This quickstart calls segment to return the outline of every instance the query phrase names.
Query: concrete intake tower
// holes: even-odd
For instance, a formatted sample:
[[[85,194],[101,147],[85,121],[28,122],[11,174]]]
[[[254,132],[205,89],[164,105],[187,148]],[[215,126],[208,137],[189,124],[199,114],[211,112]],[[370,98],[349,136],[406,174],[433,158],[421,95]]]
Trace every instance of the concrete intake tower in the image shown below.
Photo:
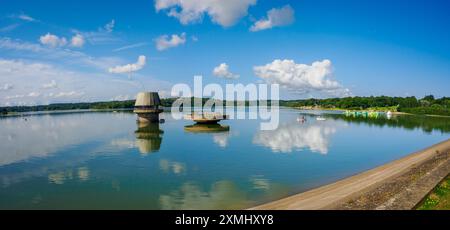
[[[155,123],[159,122],[159,115],[163,110],[158,107],[162,104],[161,103],[159,96],[157,92],[141,92],[137,95],[134,109],[134,113],[136,113],[138,117],[137,121],[139,122],[146,123]]]

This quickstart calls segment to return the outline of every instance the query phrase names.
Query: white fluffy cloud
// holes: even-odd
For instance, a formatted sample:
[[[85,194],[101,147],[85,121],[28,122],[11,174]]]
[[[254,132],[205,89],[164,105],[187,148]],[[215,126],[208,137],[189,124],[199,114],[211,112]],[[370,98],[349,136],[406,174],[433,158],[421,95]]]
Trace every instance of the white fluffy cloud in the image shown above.
[[[57,88],[57,84],[55,80],[53,80],[49,83],[46,83],[42,85],[42,88],[46,89],[50,89]]]
[[[257,21],[251,26],[250,31],[256,32],[257,31],[268,29],[278,26],[284,26],[289,25],[293,23],[295,19],[294,16],[294,11],[292,7],[288,5],[285,6],[281,8],[274,8],[272,9],[267,12],[267,17],[263,19],[261,19]]]
[[[256,0],[155,0],[155,9],[158,11],[163,10],[167,10],[167,15],[178,19],[183,24],[188,24],[201,21],[204,15],[207,14],[213,22],[225,27],[232,26],[241,18],[248,14],[248,8],[252,5],[256,4]]]
[[[217,77],[231,79],[236,79],[240,77],[240,76],[229,71],[229,66],[225,63],[221,63],[221,64],[213,69],[213,75]]]
[[[13,30],[17,28],[22,24],[18,23],[15,23],[13,24],[8,25],[4,27],[2,27],[0,28],[0,32],[8,32]]]
[[[316,91],[337,96],[345,96],[350,93],[348,89],[343,88],[341,84],[332,78],[332,64],[330,60],[317,61],[309,65],[296,63],[292,60],[281,60],[277,59],[270,63],[263,66],[254,66],[254,74],[263,79],[268,83],[274,83],[297,93],[308,93]]]
[[[113,68],[109,68],[109,72],[112,73],[118,74],[123,73],[130,73],[135,72],[141,69],[145,66],[146,62],[146,57],[143,55],[142,55],[138,57],[138,61],[136,63],[119,66],[117,66]]]
[[[47,45],[51,47],[58,47],[63,46],[67,44],[67,39],[63,37],[61,37],[61,38],[55,35],[48,33],[47,34],[40,37],[40,42],[45,45]]]
[[[85,43],[85,41],[84,37],[80,34],[77,34],[73,36],[71,40],[71,46],[76,47],[83,47]]]
[[[39,97],[41,94],[38,92],[31,92],[26,96],[31,97]]]
[[[83,36],[83,40],[90,43],[91,44],[95,45],[100,44],[111,44],[115,43],[120,40],[115,36],[113,35],[113,31],[115,27],[115,21],[114,19],[109,22],[103,26],[99,27],[97,30],[91,31],[85,31],[75,30],[77,29],[72,30],[73,33],[82,35]]]
[[[166,49],[178,46],[184,44],[186,41],[186,34],[184,33],[180,34],[182,35],[178,35],[174,34],[169,37],[168,35],[163,35],[159,37],[156,39],[155,40],[157,50],[161,51]]]
[[[64,78],[65,82],[68,83],[63,89],[71,85],[72,82],[66,80],[75,73],[58,70],[58,69],[53,66],[41,63],[28,63],[21,61],[0,59],[0,81],[7,79],[13,81],[16,87],[12,88],[7,92],[0,92],[1,101],[0,106],[7,105],[28,105],[38,103],[43,103],[61,96],[64,92],[57,92],[46,93],[46,91],[42,91],[42,87],[48,89],[55,88],[56,82],[53,80],[48,84],[48,78],[53,78],[57,77]],[[79,96],[79,94],[70,95],[65,94],[66,98]],[[77,75],[76,77],[81,77]]]
[[[120,94],[120,95],[115,96],[110,99],[112,101],[122,101],[129,100],[131,99],[130,95],[124,95]]]
[[[15,95],[10,95],[5,97],[6,100],[14,99],[23,98],[27,95],[21,94],[17,94]]]
[[[22,13],[18,15],[17,14],[17,18],[18,18],[25,21],[32,22],[37,21],[36,19],[30,16],[23,13]]]
[[[107,23],[104,27],[105,31],[109,32],[110,33],[112,32],[115,26],[115,20],[113,20],[115,19],[111,20],[111,22]]]
[[[113,52],[117,52],[130,49],[136,48],[148,45],[148,43],[144,42],[140,43],[137,43],[125,46],[120,47],[113,50]]]
[[[14,87],[12,86],[14,85],[7,83],[5,84],[0,87],[0,91],[5,91],[10,90]]]
[[[23,21],[30,22],[37,22],[38,20],[22,12],[23,13],[9,15],[8,17],[11,18],[15,19],[19,19]]]
[[[97,69],[105,70],[112,66],[117,65],[122,62],[123,62],[122,58],[116,57],[95,57],[91,56],[79,51],[75,51],[68,49],[56,49],[39,44],[35,43],[24,42],[20,40],[7,38],[0,38],[0,49],[3,53],[4,50],[8,51],[9,50],[21,52],[21,55],[17,58],[23,58],[24,54],[35,59],[50,61],[62,61],[71,65],[76,64],[83,66],[93,67]]]
[[[66,97],[79,97],[85,94],[84,92],[70,91],[67,92],[50,93],[49,92],[49,97],[57,98]]]
[[[59,37],[56,35],[52,35],[54,34],[47,33],[47,34],[40,37],[40,42],[44,45],[46,45],[53,48],[58,47],[62,47],[68,45],[68,40],[64,37]],[[85,43],[85,39],[83,35],[82,35],[78,33],[72,37],[69,45],[73,47],[83,47]]]
[[[142,90],[142,85],[146,85],[147,90],[151,91],[166,90],[169,92],[172,85],[168,82],[161,81],[138,74],[134,76],[139,82],[131,80],[124,80],[122,76],[116,76],[93,70],[86,70],[86,71],[67,69],[60,66],[47,63],[24,59],[16,60],[0,59],[0,106],[29,105],[71,102],[104,101],[118,95],[135,95],[137,91]],[[2,90],[4,84],[8,84],[8,91]],[[45,87],[56,86],[53,88],[43,88]]]

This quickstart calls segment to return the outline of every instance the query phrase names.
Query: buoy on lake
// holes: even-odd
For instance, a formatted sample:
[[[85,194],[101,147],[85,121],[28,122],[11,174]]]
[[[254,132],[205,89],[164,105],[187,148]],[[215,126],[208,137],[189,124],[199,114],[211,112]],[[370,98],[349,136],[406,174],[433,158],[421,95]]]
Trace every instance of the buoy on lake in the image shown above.
[[[141,92],[137,95],[134,109],[134,113],[136,113],[138,117],[138,122],[149,123],[158,123],[159,121],[159,115],[163,110],[159,108],[161,104],[159,96],[157,92]]]

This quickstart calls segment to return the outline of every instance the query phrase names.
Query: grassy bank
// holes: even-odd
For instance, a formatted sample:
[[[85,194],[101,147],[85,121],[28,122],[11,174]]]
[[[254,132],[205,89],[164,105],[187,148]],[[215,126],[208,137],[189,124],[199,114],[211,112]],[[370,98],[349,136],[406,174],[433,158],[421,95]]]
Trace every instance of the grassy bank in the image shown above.
[[[308,99],[298,100],[280,101],[280,105],[291,107],[309,109],[342,110],[361,111],[359,110],[368,111],[379,111],[383,112],[388,111],[424,115],[435,115],[450,116],[450,97],[435,98],[431,95],[423,97],[425,98],[418,99],[414,97],[390,97],[386,96],[370,97],[351,97],[339,98],[317,99]]]
[[[360,108],[353,108],[349,109],[336,107],[329,107],[311,106],[303,106],[299,107],[296,107],[300,109],[311,110],[321,110],[340,111],[366,111],[383,112],[387,112],[389,111],[394,112],[398,112],[398,106],[394,106],[378,107],[369,107],[364,109]]]
[[[450,210],[450,176],[449,176],[441,182],[425,199],[423,203],[416,209],[421,210]]]
[[[430,107],[424,107],[408,108],[404,108],[403,107],[402,112],[414,114],[423,115],[433,115],[446,116],[450,116],[450,109],[439,106],[432,106]]]

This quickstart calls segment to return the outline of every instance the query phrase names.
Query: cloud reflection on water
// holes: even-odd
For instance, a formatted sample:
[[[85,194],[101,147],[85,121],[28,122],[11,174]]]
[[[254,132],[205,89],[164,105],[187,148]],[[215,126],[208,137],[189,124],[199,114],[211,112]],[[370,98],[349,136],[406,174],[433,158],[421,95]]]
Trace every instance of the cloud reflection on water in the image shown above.
[[[218,134],[214,134],[213,137],[213,141],[218,145],[223,148],[227,147],[229,138],[230,138],[230,134],[228,133],[220,133]]]
[[[248,202],[244,192],[239,190],[235,183],[231,181],[224,180],[214,183],[206,192],[197,184],[186,182],[180,188],[165,195],[161,195],[159,199],[161,208],[165,210],[185,210],[200,209],[204,210],[219,209],[241,209],[246,207]]]
[[[159,165],[160,169],[166,173],[173,172],[171,173],[177,174],[181,174],[185,172],[186,170],[186,166],[185,164],[180,162],[172,161],[166,159],[162,159],[159,161]]]
[[[86,167],[80,167],[75,170],[69,169],[66,170],[48,174],[48,181],[53,184],[61,185],[65,183],[67,180],[71,180],[75,178],[76,178],[80,181],[87,181],[89,178],[90,172],[88,168]]]
[[[249,180],[253,184],[253,188],[257,190],[269,190],[271,187],[270,180],[265,178],[261,175],[253,175],[255,176],[251,176]]]
[[[271,131],[260,131],[253,137],[253,143],[270,148],[275,152],[288,153],[295,151],[300,151],[306,148],[313,152],[323,154],[328,154],[329,140],[332,134],[336,133],[336,127],[330,122],[325,121],[323,122],[314,122],[310,124],[289,123],[280,125],[278,129]]]
[[[116,115],[111,115],[115,123],[111,126],[111,119],[101,119],[101,114],[97,114],[91,113],[89,117],[82,114],[74,114],[29,116],[21,118],[20,117],[0,119],[0,125],[1,129],[0,136],[1,143],[0,148],[0,166],[2,166],[28,160],[32,158],[40,158],[47,157],[64,148],[98,139],[106,134],[120,133],[127,129],[127,120],[126,116]]]

